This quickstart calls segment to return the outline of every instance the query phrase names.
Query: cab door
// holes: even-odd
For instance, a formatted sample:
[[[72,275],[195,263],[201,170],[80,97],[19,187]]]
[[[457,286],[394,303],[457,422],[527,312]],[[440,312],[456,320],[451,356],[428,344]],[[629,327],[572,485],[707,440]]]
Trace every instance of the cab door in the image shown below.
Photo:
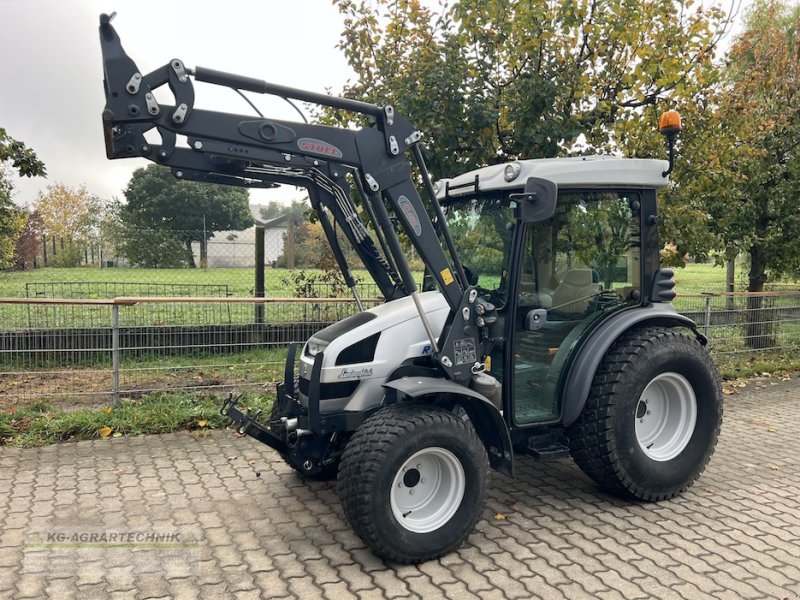
[[[513,421],[517,426],[558,421],[561,413],[559,390],[562,373],[579,341],[586,332],[608,314],[640,303],[640,193],[632,191],[617,192],[599,191],[560,191],[555,214],[545,221],[520,224],[515,283],[507,316],[511,319],[510,344],[507,352],[506,393],[510,396]]]

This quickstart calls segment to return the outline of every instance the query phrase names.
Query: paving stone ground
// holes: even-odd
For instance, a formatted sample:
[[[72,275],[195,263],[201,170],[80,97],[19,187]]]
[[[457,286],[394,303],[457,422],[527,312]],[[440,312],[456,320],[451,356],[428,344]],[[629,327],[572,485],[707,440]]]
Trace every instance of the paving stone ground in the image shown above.
[[[251,439],[220,431],[200,438],[187,433],[65,444],[36,449],[0,449],[0,598],[318,598],[618,598],[742,598],[799,599],[800,591],[800,383],[792,381],[727,397],[723,432],[713,461],[699,482],[679,499],[656,504],[632,504],[604,495],[568,460],[546,463],[520,458],[515,481],[494,473],[487,510],[465,546],[440,560],[417,566],[391,566],[376,559],[347,526],[331,483],[303,482],[268,448]],[[112,533],[171,535],[166,543],[125,547],[107,546]]]

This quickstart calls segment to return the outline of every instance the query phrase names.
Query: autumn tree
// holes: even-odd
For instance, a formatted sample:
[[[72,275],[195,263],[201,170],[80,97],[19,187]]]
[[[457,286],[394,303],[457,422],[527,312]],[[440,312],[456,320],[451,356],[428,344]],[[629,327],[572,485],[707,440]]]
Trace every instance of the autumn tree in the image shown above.
[[[27,219],[26,213],[15,206],[12,199],[13,191],[13,184],[11,178],[15,173],[22,177],[46,176],[45,164],[38,159],[34,151],[27,147],[24,143],[9,136],[4,128],[0,128],[0,268],[8,268],[13,266],[15,249],[19,237],[26,227]]]
[[[719,221],[719,233],[729,244],[741,247],[750,257],[748,291],[762,291],[769,272],[775,276],[800,272],[800,190],[800,29],[800,7],[776,0],[758,0],[748,14],[745,31],[738,37],[727,58],[727,70],[730,83],[720,108],[721,115],[729,124],[736,149],[725,159],[731,170],[741,173],[729,202],[713,202],[712,195],[706,199],[713,218]]]
[[[679,143],[702,148],[716,124],[707,111],[712,105],[720,72],[713,57],[733,15],[707,3],[691,0],[629,2],[625,0],[563,0],[551,1],[467,0],[441,3],[436,12],[414,0],[336,0],[345,25],[339,45],[359,79],[344,87],[344,95],[381,104],[392,103],[425,133],[422,143],[429,169],[435,178],[451,177],[473,168],[517,159],[593,153],[664,158],[664,143],[654,129],[660,113],[669,107],[683,110],[693,130]],[[688,252],[702,259],[719,240],[707,228],[707,214],[694,203],[683,202],[687,195],[661,194],[662,238],[682,249],[675,262]],[[675,177],[695,175],[702,161],[689,161]],[[324,113],[325,121],[347,122],[348,116],[332,111]],[[702,159],[712,144],[696,155]]]
[[[747,14],[744,31],[737,37],[726,58],[726,80],[717,111],[718,136],[726,138],[718,146],[716,160],[707,166],[709,183],[696,197],[709,215],[709,226],[727,248],[744,253],[749,259],[748,292],[762,292],[769,277],[800,276],[800,83],[800,7],[778,0],[757,0]],[[775,345],[768,324],[771,315],[762,310],[762,297],[750,297],[748,307],[747,342],[753,348]]]
[[[37,211],[26,209],[21,209],[21,213],[24,217],[25,223],[15,243],[13,262],[13,268],[19,270],[27,270],[35,268],[43,239],[43,227],[41,217]]]
[[[459,0],[435,13],[417,0],[336,0],[345,24],[340,47],[359,78],[345,87],[344,95],[383,104],[392,103],[425,133],[423,144],[431,172],[437,177],[449,177],[472,168],[522,158],[552,157],[570,152],[579,135],[585,136],[584,152],[626,151],[621,142],[629,123],[646,118],[651,129],[655,126],[645,107],[661,106],[689,96],[708,85],[715,48],[724,30],[726,14],[692,0],[630,2],[626,0],[561,0],[557,1]],[[329,119],[343,121],[348,117],[330,114]]]
[[[253,219],[249,209],[249,194],[247,190],[235,187],[178,180],[173,176],[168,168],[152,164],[145,168],[136,169],[124,193],[127,202],[120,211],[120,217],[129,229],[129,235],[135,237],[138,231],[145,232],[150,243],[158,239],[158,232],[165,232],[169,238],[179,238],[185,249],[185,261],[192,267],[196,266],[192,249],[192,242],[199,242],[201,266],[207,264],[207,242],[216,232],[227,230],[242,230],[252,225]]]
[[[301,268],[310,268],[321,269],[325,271],[339,269],[321,224],[316,220],[306,220],[296,219],[294,223],[295,266]],[[343,234],[337,229],[337,234],[345,259],[352,268],[359,268],[361,264],[357,254]],[[278,257],[277,265],[281,267],[287,267],[287,258],[285,253]]]
[[[61,183],[57,183],[47,187],[45,192],[40,192],[34,207],[41,221],[43,231],[56,239],[56,251],[51,264],[62,267],[76,267],[80,265],[86,248],[96,237],[98,224],[102,211],[103,204],[99,197],[89,192],[84,184],[76,188],[71,188]]]

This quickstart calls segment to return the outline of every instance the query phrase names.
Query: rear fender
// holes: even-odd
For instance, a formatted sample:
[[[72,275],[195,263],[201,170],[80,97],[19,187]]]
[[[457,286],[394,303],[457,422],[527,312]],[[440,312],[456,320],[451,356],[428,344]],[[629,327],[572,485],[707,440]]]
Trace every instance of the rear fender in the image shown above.
[[[655,303],[645,307],[617,313],[591,332],[571,362],[562,390],[562,426],[567,427],[576,421],[584,408],[594,376],[602,360],[610,347],[621,335],[635,327],[659,325],[669,327],[686,327],[692,330],[704,346],[707,342],[706,338],[698,332],[694,321],[678,313],[671,304]]]
[[[427,376],[409,376],[390,381],[383,385],[397,401],[412,400],[426,401],[452,409],[459,405],[465,411],[477,433],[487,450],[491,467],[496,470],[510,477],[514,476],[513,450],[509,430],[500,412],[486,397],[471,389],[446,379]]]

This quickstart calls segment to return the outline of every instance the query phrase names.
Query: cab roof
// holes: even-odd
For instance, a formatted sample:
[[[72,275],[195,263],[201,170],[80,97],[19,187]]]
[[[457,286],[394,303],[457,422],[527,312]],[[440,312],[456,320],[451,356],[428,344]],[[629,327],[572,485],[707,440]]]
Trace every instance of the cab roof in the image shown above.
[[[476,175],[479,191],[488,191],[508,189],[522,189],[529,177],[536,177],[552,181],[562,188],[660,188],[666,186],[670,179],[661,175],[668,169],[669,163],[663,160],[626,158],[611,156],[587,156],[559,158],[521,160],[477,169],[450,179],[443,179],[438,181],[435,188],[438,198],[465,196],[475,192]],[[510,181],[506,180],[505,173],[507,165],[514,165],[513,169],[519,169],[519,174]]]

